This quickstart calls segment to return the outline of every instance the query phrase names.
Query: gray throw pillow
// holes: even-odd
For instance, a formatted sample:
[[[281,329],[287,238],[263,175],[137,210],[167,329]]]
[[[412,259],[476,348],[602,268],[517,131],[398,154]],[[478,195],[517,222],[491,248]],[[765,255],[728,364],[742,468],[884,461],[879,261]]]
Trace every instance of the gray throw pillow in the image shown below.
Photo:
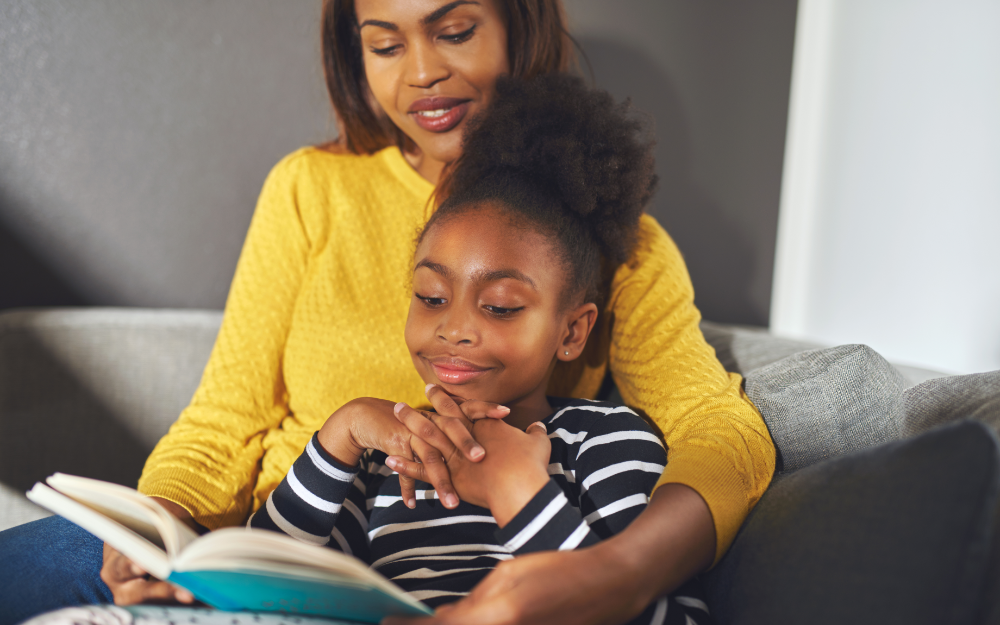
[[[722,625],[825,625],[903,623],[910,625],[1000,622],[1000,560],[997,507],[1000,496],[1000,448],[995,434],[978,422],[964,422],[933,430],[922,435],[827,461],[776,479],[753,510],[726,556],[703,577],[713,617]]]
[[[898,423],[902,436],[914,436],[940,425],[963,419],[974,419],[985,423],[1000,433],[1000,370],[991,372],[934,379],[908,389],[903,394],[893,412],[892,419]]]
[[[864,449],[899,438],[897,423],[889,418],[907,384],[903,376],[879,354],[866,345],[844,345],[798,353],[753,371],[746,376],[746,393],[760,411],[778,450],[778,470],[784,472],[795,471],[825,459]]]

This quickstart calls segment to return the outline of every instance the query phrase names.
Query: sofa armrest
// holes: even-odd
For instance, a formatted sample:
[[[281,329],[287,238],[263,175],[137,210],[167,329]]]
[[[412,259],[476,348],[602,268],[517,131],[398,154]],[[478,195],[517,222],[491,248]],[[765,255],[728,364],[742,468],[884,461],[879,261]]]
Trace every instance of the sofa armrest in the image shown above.
[[[848,623],[995,623],[1000,607],[997,555],[1000,551],[997,510],[1000,503],[1000,442],[993,431],[978,422],[961,422],[933,430],[923,435],[822,462],[776,480],[755,507],[726,556],[705,577],[708,599],[718,623],[779,625],[805,623],[816,625]]]
[[[0,484],[0,529],[40,516],[19,494],[57,470],[134,486],[149,453],[189,401],[201,377],[221,321],[221,312],[196,310],[155,310],[112,308],[16,310],[0,313]]]

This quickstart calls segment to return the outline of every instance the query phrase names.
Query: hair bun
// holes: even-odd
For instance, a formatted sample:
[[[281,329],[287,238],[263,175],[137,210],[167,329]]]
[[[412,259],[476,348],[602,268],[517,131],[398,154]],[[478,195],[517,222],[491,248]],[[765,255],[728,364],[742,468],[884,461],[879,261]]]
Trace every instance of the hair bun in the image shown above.
[[[497,82],[495,99],[482,115],[473,120],[465,136],[463,154],[455,168],[449,191],[457,194],[488,179],[499,180],[521,179],[548,196],[557,199],[565,209],[579,217],[589,228],[606,259],[616,266],[626,260],[634,243],[639,217],[652,196],[657,182],[648,123],[637,115],[628,100],[618,104],[607,91],[587,87],[581,78],[566,74],[545,74],[526,81],[502,76]]]

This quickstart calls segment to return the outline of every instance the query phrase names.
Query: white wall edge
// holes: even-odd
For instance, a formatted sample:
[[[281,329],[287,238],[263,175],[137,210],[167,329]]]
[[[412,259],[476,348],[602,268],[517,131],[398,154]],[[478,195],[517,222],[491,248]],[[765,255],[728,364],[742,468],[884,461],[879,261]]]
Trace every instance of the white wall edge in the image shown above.
[[[822,161],[825,140],[827,96],[831,69],[831,37],[834,27],[834,0],[800,0],[798,6],[788,120],[781,189],[770,315],[770,328],[773,333],[794,337],[809,338],[807,322],[809,312],[810,284],[814,247],[817,243],[816,224],[822,190]]]

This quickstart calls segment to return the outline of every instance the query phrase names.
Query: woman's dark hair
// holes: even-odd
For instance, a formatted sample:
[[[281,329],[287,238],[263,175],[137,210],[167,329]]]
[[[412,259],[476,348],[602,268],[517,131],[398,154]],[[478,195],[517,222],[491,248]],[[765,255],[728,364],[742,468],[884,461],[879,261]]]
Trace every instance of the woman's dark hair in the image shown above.
[[[323,62],[328,92],[338,120],[339,138],[333,143],[357,154],[370,154],[394,144],[402,149],[409,147],[409,139],[377,107],[373,108],[364,70],[361,44],[356,20],[353,0],[324,0],[321,28]],[[530,78],[540,74],[567,71],[575,61],[574,44],[565,27],[565,16],[560,0],[499,0],[504,13],[508,35],[508,50],[511,75],[520,78]]]
[[[653,150],[645,122],[632,111],[629,100],[619,104],[605,91],[587,87],[581,78],[565,74],[546,74],[529,80],[501,77],[497,82],[495,99],[481,116],[469,121],[461,155],[440,186],[444,200],[424,228],[424,234],[436,223],[473,209],[488,208],[500,210],[551,238],[569,277],[565,297],[582,293],[586,301],[600,301],[602,284],[618,266],[628,259],[637,238],[639,219],[656,186]]]

